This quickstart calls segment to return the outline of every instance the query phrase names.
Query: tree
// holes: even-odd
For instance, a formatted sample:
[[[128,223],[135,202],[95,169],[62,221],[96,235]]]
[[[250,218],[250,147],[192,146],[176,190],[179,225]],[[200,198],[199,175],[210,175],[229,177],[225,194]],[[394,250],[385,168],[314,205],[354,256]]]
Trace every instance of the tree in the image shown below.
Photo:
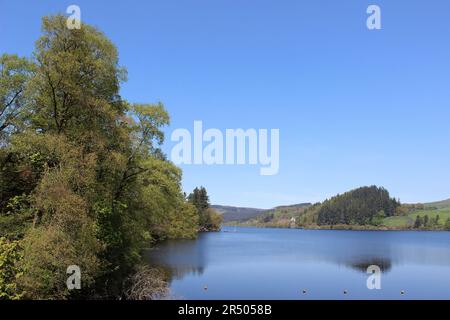
[[[31,74],[32,67],[33,67],[31,62],[24,58],[20,58],[16,55],[4,54],[0,56],[0,144],[5,143],[4,139],[15,129],[17,129],[18,124],[16,121],[23,111],[25,106],[25,94],[26,86]]]
[[[416,219],[414,224],[414,228],[418,229],[419,228],[421,227],[423,223],[422,218],[418,215],[417,214]]]
[[[88,144],[93,138],[90,133],[95,132],[100,138],[109,139],[119,128],[114,122],[119,121],[126,108],[119,94],[120,82],[125,79],[125,70],[118,66],[118,56],[116,48],[102,33],[93,27],[83,24],[82,28],[70,30],[66,26],[66,17],[59,15],[43,18],[43,36],[37,41],[35,53],[37,68],[30,85],[33,90],[33,106],[32,123],[35,128],[44,132],[64,133],[72,139]]]
[[[5,237],[0,237],[0,300],[15,300],[19,299],[23,296],[23,292],[20,292],[16,282],[23,274],[23,270],[18,265],[21,259],[21,254],[19,248],[19,241],[8,241]]]
[[[447,218],[445,225],[445,229],[448,230],[450,230],[450,218]]]
[[[210,207],[209,198],[209,197],[206,190],[202,185],[200,188],[196,187],[193,191],[188,197],[188,200],[196,207],[199,212],[202,212]]]
[[[198,215],[199,219],[200,230],[209,231],[215,231],[219,230],[222,220],[222,216],[214,210],[210,208],[209,197],[205,188],[203,187],[198,188],[196,187],[193,191],[188,197],[188,201],[194,205],[197,210]]]
[[[385,216],[384,210],[380,210],[372,219],[372,224],[376,226],[377,226],[381,225]]]
[[[205,214],[204,224],[203,226],[206,230],[211,231],[219,231],[222,221],[222,216],[213,209],[211,208],[207,208]]]
[[[425,215],[423,221],[423,226],[426,227],[429,225],[429,219],[428,215]]]
[[[43,34],[36,44],[32,72],[28,74],[23,62],[12,64],[13,58],[6,59],[9,70],[17,70],[2,76],[0,103],[7,101],[8,106],[0,110],[14,115],[6,118],[8,137],[0,147],[0,231],[19,240],[21,259],[17,259],[17,266],[27,271],[13,283],[25,293],[25,298],[51,299],[65,299],[79,294],[114,297],[122,294],[123,278],[131,274],[139,261],[142,249],[155,240],[170,238],[195,237],[198,230],[198,209],[186,200],[181,188],[181,170],[168,161],[159,148],[165,138],[161,128],[169,123],[169,116],[162,103],[150,104],[131,104],[121,98],[119,91],[121,82],[125,80],[126,71],[118,65],[118,55],[115,46],[97,29],[84,23],[80,30],[69,30],[66,26],[66,17],[59,15],[43,18]],[[75,293],[66,288],[66,268],[74,263],[82,269],[84,291]],[[205,189],[199,200],[202,208],[210,206]],[[216,225],[219,219],[211,213],[207,213],[209,223]],[[6,272],[8,289],[12,278]],[[0,286],[0,292],[13,292]],[[26,100],[26,107],[22,118],[23,104]],[[21,130],[9,130],[11,126]]]

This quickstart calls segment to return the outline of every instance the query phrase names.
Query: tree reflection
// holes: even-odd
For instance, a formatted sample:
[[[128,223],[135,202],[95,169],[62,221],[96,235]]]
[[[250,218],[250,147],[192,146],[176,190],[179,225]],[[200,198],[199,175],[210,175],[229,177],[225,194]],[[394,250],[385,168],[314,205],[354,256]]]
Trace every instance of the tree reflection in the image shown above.
[[[362,258],[348,261],[347,266],[352,268],[353,269],[366,273],[369,266],[374,265],[378,266],[381,270],[383,272],[388,272],[391,270],[392,266],[392,261],[386,257],[371,257],[369,258]]]
[[[144,252],[144,258],[148,264],[163,269],[169,280],[178,279],[183,278],[186,274],[202,275],[205,269],[206,265],[205,253],[201,248],[196,240],[169,240],[160,244],[156,247]]]

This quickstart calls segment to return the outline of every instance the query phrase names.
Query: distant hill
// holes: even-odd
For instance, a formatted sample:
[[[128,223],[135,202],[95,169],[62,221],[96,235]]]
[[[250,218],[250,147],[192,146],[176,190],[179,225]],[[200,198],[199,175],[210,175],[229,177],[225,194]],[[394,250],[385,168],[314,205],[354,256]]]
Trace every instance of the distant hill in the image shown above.
[[[287,227],[291,226],[291,219],[293,218],[297,219],[305,214],[305,212],[313,205],[310,203],[299,203],[301,204],[287,205],[279,206],[267,211],[251,220],[243,222],[244,224],[251,225],[271,227]]]
[[[286,205],[278,206],[272,209],[272,210],[287,211],[291,212],[297,210],[302,210],[312,205],[311,203],[298,203],[300,204]]]
[[[426,203],[423,205],[428,208],[435,208],[440,209],[448,207],[450,207],[450,199],[448,199],[446,200],[434,202]]]
[[[267,219],[267,217],[288,218],[290,219],[292,216],[300,214],[302,212],[312,204],[310,203],[299,203],[301,204],[286,205],[278,206],[274,208],[270,209],[251,208],[245,207],[239,207],[219,205],[211,205],[218,213],[222,214],[224,223],[232,222],[241,222],[250,221],[254,219]]]
[[[226,223],[232,221],[241,221],[251,219],[267,211],[266,209],[251,208],[243,207],[239,207],[219,205],[212,205],[211,207],[216,210],[220,214],[221,214],[223,218],[223,222]]]
[[[224,223],[234,225],[261,226],[284,227],[289,226],[291,218],[300,216],[304,213],[306,209],[310,207],[312,203],[299,203],[301,204],[286,205],[278,206],[274,208],[265,210],[263,209],[239,208],[240,210],[245,209],[256,210],[254,211],[248,211],[248,214],[244,215],[233,215],[233,210],[228,210],[224,216]],[[235,207],[225,207],[229,209],[235,209]]]

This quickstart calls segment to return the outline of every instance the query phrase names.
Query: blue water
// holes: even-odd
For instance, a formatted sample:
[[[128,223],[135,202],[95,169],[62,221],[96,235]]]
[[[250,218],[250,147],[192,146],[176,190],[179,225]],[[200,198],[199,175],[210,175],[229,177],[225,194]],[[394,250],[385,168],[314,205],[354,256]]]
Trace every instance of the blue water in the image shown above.
[[[167,241],[146,252],[145,256],[148,264],[164,268],[171,274],[170,285],[172,295],[179,299],[450,299],[450,232],[378,231],[344,231],[246,228],[242,227],[224,227],[220,233],[201,233],[196,240]],[[381,289],[368,289],[367,280],[370,275],[366,273],[369,265],[378,265],[381,270]]]

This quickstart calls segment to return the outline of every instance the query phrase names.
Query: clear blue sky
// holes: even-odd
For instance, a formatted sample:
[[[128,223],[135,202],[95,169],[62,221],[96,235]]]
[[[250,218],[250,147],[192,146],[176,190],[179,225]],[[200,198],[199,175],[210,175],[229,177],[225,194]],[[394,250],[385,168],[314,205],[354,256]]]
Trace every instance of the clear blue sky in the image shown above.
[[[320,200],[362,185],[380,184],[404,202],[431,201],[450,198],[450,2],[446,0],[425,1],[343,0],[339,1],[309,0],[270,1],[264,0],[233,1],[229,0],[72,1],[12,1],[0,0],[0,53],[6,52],[29,56],[40,33],[40,20],[43,15],[65,12],[67,5],[76,4],[81,7],[83,21],[97,26],[118,46],[121,64],[128,68],[129,81],[122,87],[122,95],[131,102],[149,102],[162,101],[170,112],[172,120],[164,148],[167,153],[171,150],[170,133],[177,128],[192,128],[194,120],[201,120],[207,128],[280,128],[280,172],[274,176],[259,176],[259,166],[182,166],[184,171],[183,187],[187,192],[197,185],[206,185],[213,203],[267,208],[277,205]],[[382,31],[369,31],[366,27],[366,9],[369,4],[378,4],[382,11]]]

